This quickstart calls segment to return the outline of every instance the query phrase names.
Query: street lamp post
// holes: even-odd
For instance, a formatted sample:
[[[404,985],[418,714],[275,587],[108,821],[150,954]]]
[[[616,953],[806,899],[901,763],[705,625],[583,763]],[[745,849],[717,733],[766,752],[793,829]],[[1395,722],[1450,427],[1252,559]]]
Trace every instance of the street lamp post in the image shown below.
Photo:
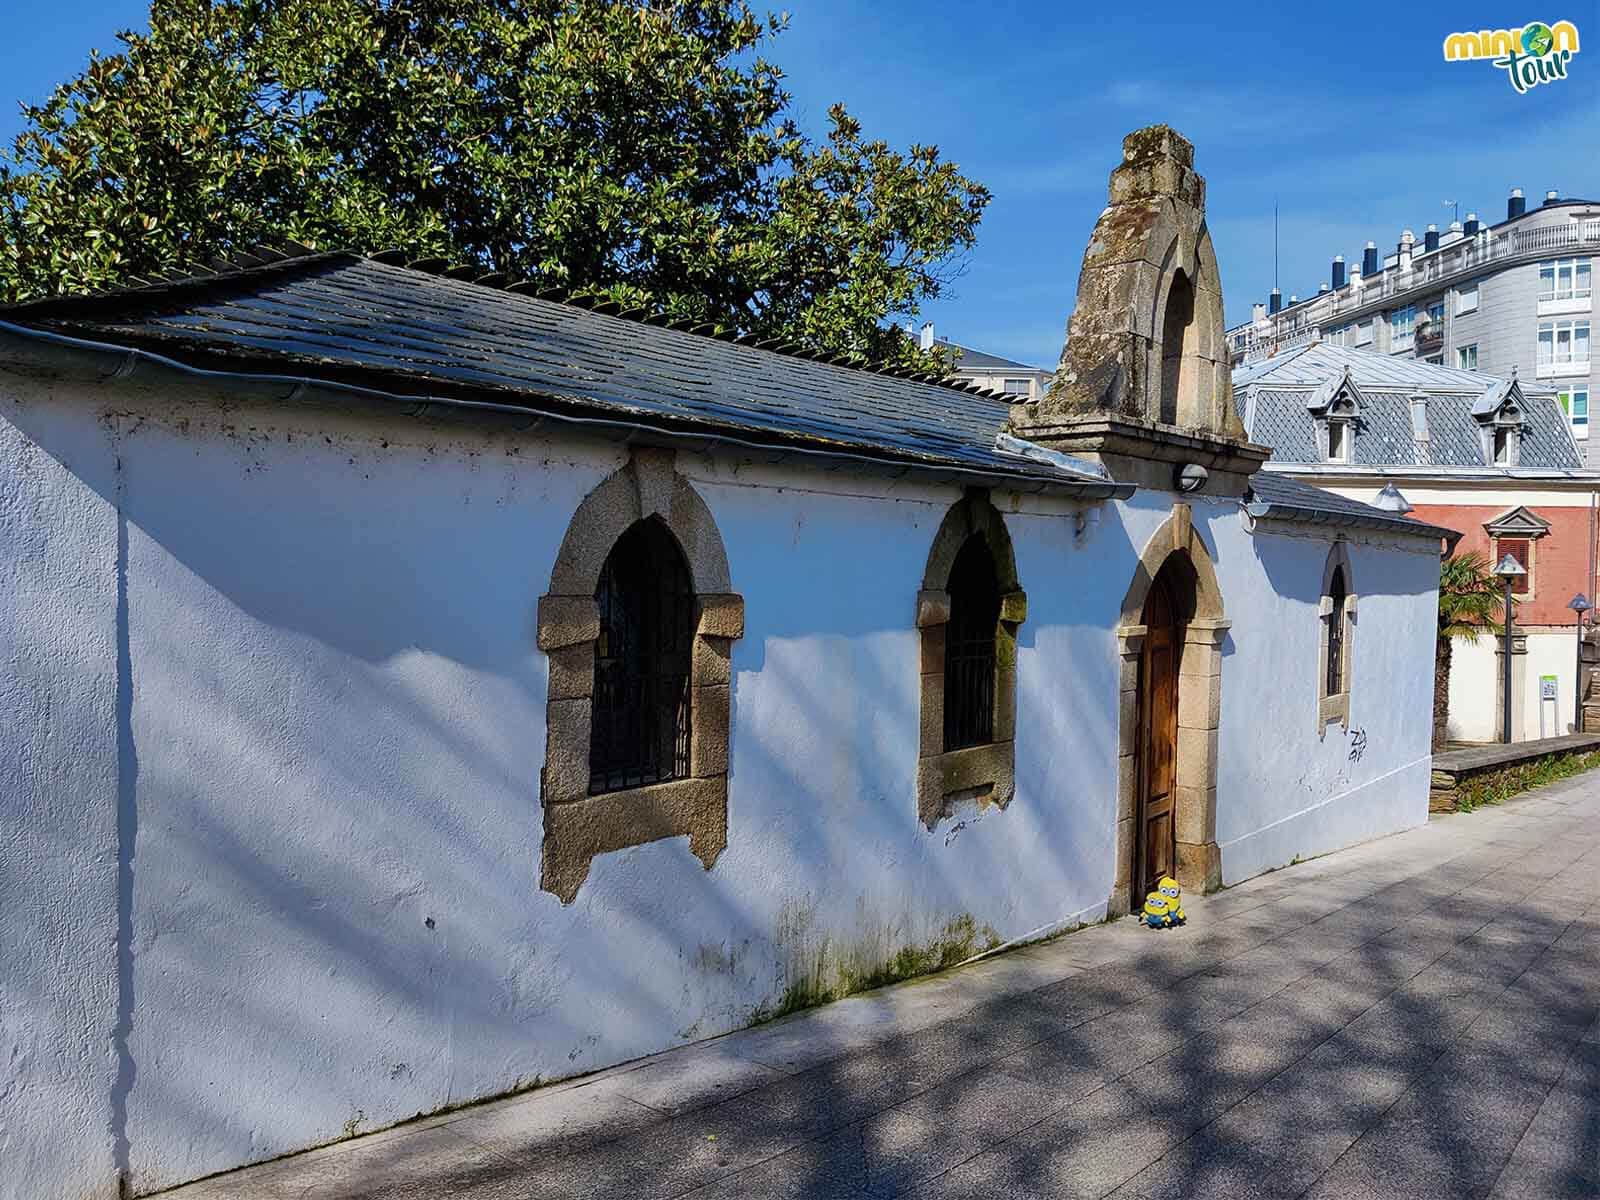
[[[1582,732],[1582,648],[1584,621],[1584,614],[1593,607],[1582,592],[1576,594],[1568,606],[1575,613],[1576,621],[1575,700],[1573,715],[1573,733]]]
[[[1512,642],[1513,634],[1512,591],[1513,579],[1527,575],[1526,569],[1508,552],[1493,570],[1493,575],[1503,578],[1504,586],[1503,703],[1502,708],[1503,732],[1503,742],[1509,745],[1512,741]]]

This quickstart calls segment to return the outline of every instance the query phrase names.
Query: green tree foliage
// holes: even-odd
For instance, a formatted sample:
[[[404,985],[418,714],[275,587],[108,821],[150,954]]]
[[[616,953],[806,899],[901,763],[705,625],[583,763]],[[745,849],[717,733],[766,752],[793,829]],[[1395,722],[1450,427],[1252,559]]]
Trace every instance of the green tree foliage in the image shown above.
[[[990,194],[927,145],[901,153],[865,136],[841,105],[831,109],[826,137],[813,142],[788,118],[782,72],[762,56],[785,20],[758,17],[742,4],[609,0],[154,0],[148,35],[121,33],[122,51],[96,58],[39,106],[24,106],[26,128],[0,162],[0,297],[16,300],[104,285],[278,240],[438,257],[738,329],[885,360],[928,365],[884,320],[912,316],[958,274]]]
[[[1453,654],[1453,638],[1460,637],[1474,642],[1485,632],[1494,632],[1503,607],[1503,588],[1498,578],[1493,575],[1487,558],[1479,552],[1467,552],[1444,559],[1441,565],[1438,605],[1434,709],[1434,748],[1439,749],[1445,744],[1448,713],[1448,696]]]

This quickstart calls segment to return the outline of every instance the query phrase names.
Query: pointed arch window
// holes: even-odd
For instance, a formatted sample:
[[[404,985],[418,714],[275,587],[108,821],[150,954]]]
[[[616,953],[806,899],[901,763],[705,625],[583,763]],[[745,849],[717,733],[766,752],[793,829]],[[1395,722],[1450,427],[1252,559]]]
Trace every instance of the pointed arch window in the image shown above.
[[[1318,731],[1320,737],[1329,723],[1338,722],[1348,729],[1350,717],[1350,702],[1353,661],[1353,639],[1357,598],[1353,591],[1353,578],[1346,544],[1340,541],[1331,548],[1325,565],[1320,610],[1321,628],[1318,682]]]
[[[600,627],[595,649],[593,701],[590,747],[590,795],[685,778],[689,773],[691,726],[690,680],[695,596],[682,553],[666,526],[654,518],[637,521],[616,542],[604,563],[595,595]]]
[[[1004,518],[983,491],[973,490],[948,510],[934,538],[917,601],[916,620],[920,636],[921,682],[921,730],[916,778],[918,815],[929,831],[964,805],[1007,807],[1014,793],[1014,743],[1016,727],[1018,627],[1026,620],[1027,597],[1018,584],[1014,554]]]
[[[1161,387],[1158,418],[1161,423],[1178,424],[1180,412],[1180,402],[1189,381],[1184,378],[1186,370],[1192,372],[1193,366],[1184,360],[1195,353],[1194,340],[1195,299],[1193,286],[1184,270],[1180,269],[1173,274],[1168,293],[1161,331]]]
[[[538,781],[543,816],[540,885],[565,903],[574,901],[596,856],[663,839],[687,836],[690,852],[710,871],[727,844],[733,645],[744,633],[744,599],[732,589],[726,552],[712,514],[689,480],[677,472],[673,452],[641,447],[582,500],[570,521],[538,606],[536,643],[548,659],[544,765]]]

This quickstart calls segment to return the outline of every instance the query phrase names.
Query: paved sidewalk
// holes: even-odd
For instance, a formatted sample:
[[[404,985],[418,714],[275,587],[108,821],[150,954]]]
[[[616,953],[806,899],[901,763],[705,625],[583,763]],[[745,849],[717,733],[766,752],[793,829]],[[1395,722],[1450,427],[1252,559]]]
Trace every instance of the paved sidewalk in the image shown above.
[[[534,1093],[457,1112],[176,1190],[173,1200],[304,1200],[653,1198],[839,1200],[868,1197],[1166,1200],[1512,1198],[1594,1200],[1600,1187],[1600,773],[1554,785],[1503,807],[1436,819],[1424,828],[1264,876],[1209,899],[1189,901],[1190,926],[1158,935],[1125,920]]]

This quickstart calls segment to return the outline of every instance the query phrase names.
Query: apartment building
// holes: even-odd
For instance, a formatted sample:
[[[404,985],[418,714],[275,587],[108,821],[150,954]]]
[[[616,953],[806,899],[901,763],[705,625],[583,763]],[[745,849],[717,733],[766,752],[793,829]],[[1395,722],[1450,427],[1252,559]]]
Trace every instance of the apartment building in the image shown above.
[[[928,321],[914,334],[910,325],[905,326],[907,335],[917,338],[922,349],[927,350],[937,345],[955,350],[952,377],[964,384],[975,384],[1004,394],[1014,402],[1034,402],[1043,398],[1054,374],[1048,370],[951,342],[947,337],[936,337],[933,322]]]
[[[1333,258],[1329,278],[1314,295],[1283,302],[1276,288],[1266,304],[1256,304],[1250,321],[1227,331],[1231,357],[1236,366],[1256,362],[1292,348],[1319,341],[1504,378],[1516,377],[1554,392],[1587,465],[1600,465],[1600,450],[1590,438],[1594,369],[1591,355],[1594,258],[1600,255],[1600,203],[1547,194],[1542,205],[1529,210],[1521,189],[1511,191],[1504,221],[1486,226],[1475,212],[1443,231],[1429,224],[1420,240],[1407,228],[1392,251],[1383,255],[1371,240],[1348,270],[1343,254]]]
[[[1577,625],[1569,603],[1576,593],[1596,597],[1596,493],[1600,472],[1586,467],[1553,388],[1528,379],[1504,378],[1324,341],[1304,344],[1234,369],[1234,400],[1251,441],[1273,448],[1265,473],[1282,474],[1345,498],[1389,508],[1458,533],[1457,550],[1478,552],[1493,563],[1510,554],[1527,573],[1515,582],[1516,622],[1511,664],[1513,741],[1567,733],[1577,707]],[[1501,642],[1484,637],[1456,639],[1449,685],[1447,735],[1453,741],[1487,742],[1501,738],[1504,668]]]

